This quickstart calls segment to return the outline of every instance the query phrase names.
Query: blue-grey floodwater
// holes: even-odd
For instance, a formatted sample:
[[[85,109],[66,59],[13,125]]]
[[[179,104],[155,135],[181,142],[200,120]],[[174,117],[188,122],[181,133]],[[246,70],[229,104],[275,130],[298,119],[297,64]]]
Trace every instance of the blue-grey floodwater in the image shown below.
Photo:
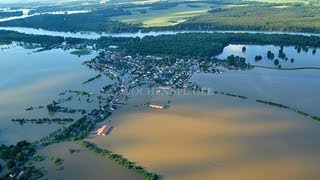
[[[59,93],[68,90],[80,90],[89,92],[96,96],[103,86],[111,82],[108,78],[104,77],[83,85],[82,82],[98,74],[98,73],[81,64],[84,60],[89,60],[95,56],[96,52],[89,55],[78,57],[69,53],[71,51],[65,51],[60,49],[56,49],[48,51],[33,53],[34,50],[26,49],[20,46],[14,45],[4,45],[0,47],[0,144],[10,144],[23,139],[33,141],[38,140],[62,126],[57,124],[45,125],[31,124],[27,123],[22,126],[16,123],[10,121],[14,118],[37,118],[52,117],[52,114],[48,114],[47,108],[25,111],[25,109],[32,106],[37,107],[41,105],[45,107],[54,100],[69,96],[58,96]],[[69,107],[77,109],[90,109],[97,105],[97,100],[90,103],[70,102],[64,103]],[[53,117],[70,118],[80,118],[80,114],[58,114]]]

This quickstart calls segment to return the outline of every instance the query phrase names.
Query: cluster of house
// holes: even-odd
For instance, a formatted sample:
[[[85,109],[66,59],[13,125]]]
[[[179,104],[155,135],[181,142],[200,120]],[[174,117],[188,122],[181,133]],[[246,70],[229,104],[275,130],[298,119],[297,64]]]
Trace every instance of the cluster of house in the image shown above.
[[[170,86],[177,88],[182,88],[192,75],[196,72],[210,72],[212,73],[223,72],[215,68],[219,65],[213,62],[207,61],[200,61],[196,59],[191,58],[186,60],[181,58],[179,58],[172,60],[163,59],[162,57],[154,56],[144,56],[138,55],[134,57],[130,56],[125,56],[118,52],[110,51],[102,51],[94,58],[90,61],[85,62],[86,65],[90,67],[103,73],[109,77],[114,78],[121,79],[125,76],[130,77],[126,81],[131,85],[137,85],[142,84]]]
[[[137,55],[133,57],[121,53],[116,51],[105,50],[100,52],[96,57],[89,61],[86,61],[84,64],[93,69],[99,71],[111,79],[116,80],[114,84],[108,85],[102,88],[101,93],[108,93],[112,94],[113,98],[110,103],[101,108],[101,110],[108,110],[113,111],[117,108],[116,104],[126,96],[125,92],[137,86],[146,85],[149,87],[154,87],[158,86],[160,90],[168,90],[178,88],[185,88],[197,90],[200,88],[197,84],[189,82],[190,77],[195,73],[199,72],[212,73],[222,73],[223,71],[217,68],[221,66],[228,66],[225,61],[221,61],[217,58],[211,59],[195,59],[191,58],[187,59],[179,58],[166,58],[155,56],[145,56]],[[166,105],[158,104],[149,104],[150,108],[164,109]],[[103,118],[104,115],[94,111],[90,114],[95,117]]]
[[[25,173],[24,171],[20,171],[20,172],[16,170],[15,170],[10,173],[9,174],[10,179],[11,178],[15,178],[19,179],[23,177]]]

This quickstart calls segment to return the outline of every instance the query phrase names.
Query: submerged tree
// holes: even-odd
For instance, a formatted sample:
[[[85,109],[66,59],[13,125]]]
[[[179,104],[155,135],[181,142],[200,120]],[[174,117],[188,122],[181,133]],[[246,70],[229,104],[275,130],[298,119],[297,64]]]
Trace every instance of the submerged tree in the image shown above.
[[[316,49],[313,49],[312,54],[316,54]]]
[[[262,56],[260,55],[256,55],[255,57],[255,61],[259,61],[262,60]]]
[[[291,58],[291,63],[295,62],[294,61],[294,58]]]
[[[282,59],[285,59],[286,58],[286,54],[283,52],[283,48],[282,47],[279,51],[279,53],[278,57]]]
[[[302,49],[301,47],[297,47],[297,52],[300,53]]]
[[[275,59],[274,58],[274,53],[273,53],[269,50],[267,53],[267,58],[271,60]]]
[[[244,45],[242,48],[242,52],[246,52],[246,47]]]

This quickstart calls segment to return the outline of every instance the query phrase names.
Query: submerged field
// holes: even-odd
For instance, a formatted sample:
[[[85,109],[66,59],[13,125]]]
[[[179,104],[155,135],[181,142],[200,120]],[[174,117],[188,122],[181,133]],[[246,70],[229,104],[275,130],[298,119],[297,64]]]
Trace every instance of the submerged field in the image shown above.
[[[86,149],[80,145],[74,142],[67,142],[48,146],[43,149],[39,151],[37,155],[46,158],[40,162],[32,162],[39,168],[44,168],[46,174],[45,175],[47,179],[100,179],[124,179],[143,180],[144,178],[140,175],[122,167],[118,165],[112,161],[102,158],[98,155]],[[63,162],[59,165],[55,164],[51,158],[60,158]]]
[[[93,132],[87,139],[102,148],[108,149],[121,154],[167,179],[290,179],[319,179],[317,164],[319,157],[320,144],[318,140],[320,123],[312,119],[286,109],[257,103],[255,99],[262,99],[282,103],[318,116],[320,115],[316,104],[320,100],[316,89],[319,89],[319,70],[282,71],[256,68],[248,71],[228,71],[223,74],[216,75],[201,73],[196,74],[189,80],[214,91],[233,93],[245,96],[250,99],[244,99],[222,95],[174,95],[172,99],[166,95],[146,95],[129,97],[129,104],[122,107],[103,123],[110,122],[115,127],[107,137],[97,137]],[[269,49],[275,51],[280,47],[264,46],[257,47],[249,45],[246,53],[241,52],[242,45],[231,45],[226,47],[220,57],[229,54],[240,55],[250,60],[257,54],[264,54]],[[315,56],[309,53],[296,54],[293,47],[284,47],[288,55],[295,55],[296,62],[287,66],[303,65],[310,63],[318,63]],[[165,110],[158,110],[140,105],[146,102],[157,102],[164,103],[169,100],[171,101],[169,109]],[[259,63],[269,63],[266,58]]]
[[[248,100],[218,95],[206,96],[174,96],[169,110],[154,110],[147,107],[138,107],[134,106],[147,101],[157,101],[168,98],[159,95],[150,99],[146,96],[128,98],[132,103],[112,115],[110,119],[114,127],[109,137],[101,137],[89,136],[88,140],[103,148],[109,149],[115,152],[120,153],[168,179],[252,179],[316,179],[320,177],[317,169],[317,163],[320,159],[318,155],[320,145],[318,141],[320,123],[295,113],[284,109],[256,103],[254,99],[258,97],[283,102],[294,107],[303,108],[307,111],[319,115],[315,104],[318,100],[316,90],[307,89],[310,85],[304,85],[300,92],[295,90],[304,79],[298,79],[282,83],[284,79],[278,77],[282,75],[286,79],[285,72],[267,70],[271,75],[268,79],[264,79],[264,70],[256,70],[256,72],[235,72],[230,75],[196,75],[191,80],[220,91],[229,92],[239,92],[250,98]],[[316,83],[318,79],[311,76],[307,81],[312,84]],[[303,73],[296,72],[297,76],[304,76]],[[284,87],[290,87],[291,91],[285,91]],[[303,107],[300,102],[309,105]],[[310,101],[309,96],[316,98]],[[295,97],[290,100],[286,96]],[[280,170],[282,173],[273,173]],[[238,83],[233,83],[236,78]],[[303,96],[308,92],[308,97]],[[295,76],[293,72],[290,76]]]
[[[57,99],[68,97],[71,94],[64,96],[60,96],[59,93],[69,90],[81,90],[97,94],[102,86],[111,81],[108,78],[104,77],[91,83],[85,84],[81,84],[86,80],[96,75],[97,73],[80,64],[85,60],[92,58],[96,53],[94,51],[92,55],[82,56],[79,58],[71,54],[70,51],[56,50],[40,52],[34,52],[34,50],[24,48],[15,44],[1,46],[0,57],[0,73],[1,77],[0,90],[0,144],[14,144],[21,140],[36,141],[46,136],[57,129],[68,124],[59,124],[55,123],[51,124],[21,124],[11,121],[12,119],[27,118],[72,118],[77,119],[81,117],[80,113],[71,114],[57,113],[53,114],[48,112],[46,105]],[[82,105],[77,96],[73,101],[63,103],[64,105],[74,108],[83,108],[89,110],[93,108],[97,105],[97,101]],[[25,110],[33,106],[36,109],[29,111]],[[37,109],[38,106],[44,106],[40,109]],[[81,97],[82,101],[86,100]]]
[[[46,178],[53,179],[75,178],[82,179],[106,179],[105,173],[112,179],[141,179],[142,177],[118,165],[135,171],[147,177],[173,179],[319,179],[318,167],[320,146],[319,139],[320,116],[317,104],[320,100],[318,93],[320,76],[319,47],[317,40],[300,36],[257,35],[265,45],[253,45],[252,41],[258,43],[260,39],[248,34],[216,34],[193,34],[162,36],[157,40],[151,37],[138,41],[131,39],[131,45],[117,44],[123,48],[104,50],[90,62],[82,63],[98,54],[89,47],[91,53],[71,48],[67,50],[55,49],[37,52],[39,47],[29,44],[21,45],[17,43],[0,46],[2,82],[0,86],[0,144],[13,144],[23,139],[33,142],[39,140],[59,128],[63,128],[40,142],[51,145],[37,149],[41,143],[35,142],[36,155],[45,157],[39,162],[27,159],[45,172]],[[134,84],[136,88],[157,88],[163,83],[155,84],[163,73],[159,71],[173,71],[174,75],[164,79],[162,83],[170,81],[179,88],[173,89],[177,92],[186,88],[196,88],[200,93],[199,88],[209,88],[210,94],[152,94],[130,94],[123,93],[132,88],[125,85]],[[82,116],[86,116],[74,124],[25,124],[11,121],[12,118],[35,118],[72,117],[76,120]],[[62,107],[88,110],[82,114],[71,114],[67,111],[52,113],[47,110],[58,108],[53,101],[60,101],[62,97]],[[74,142],[69,142],[83,139],[104,148],[91,153]],[[97,136],[96,129],[107,123],[113,127],[107,136]],[[150,109],[149,104],[164,104],[165,110]],[[210,59],[202,52],[197,52],[197,46],[210,52]],[[132,54],[155,55],[149,58],[142,56],[132,57],[127,55],[132,50]],[[226,42],[223,46],[218,46],[212,42]],[[253,68],[246,63],[267,68]],[[162,53],[173,57],[162,59]],[[190,57],[175,58],[183,54]],[[292,46],[282,46],[283,41]],[[105,159],[106,157],[115,161],[117,164]],[[286,68],[297,68],[287,72]],[[302,67],[313,67],[316,69],[308,69]],[[273,42],[278,45],[266,45]],[[269,58],[271,52],[275,58]],[[216,37],[215,41],[209,39]],[[203,42],[207,43],[205,48]]]
[[[292,113],[279,109],[227,97],[181,97],[174,98],[170,109],[163,111],[138,109],[116,114],[111,117],[112,121],[117,122],[111,134],[107,137],[88,138],[99,146],[120,153],[168,179],[206,179],[210,178],[221,179],[276,179],[309,178],[314,179],[319,178],[316,163],[320,160],[317,155],[320,149],[320,145],[317,140],[319,124],[313,121],[305,119]],[[282,173],[273,173],[280,170]]]

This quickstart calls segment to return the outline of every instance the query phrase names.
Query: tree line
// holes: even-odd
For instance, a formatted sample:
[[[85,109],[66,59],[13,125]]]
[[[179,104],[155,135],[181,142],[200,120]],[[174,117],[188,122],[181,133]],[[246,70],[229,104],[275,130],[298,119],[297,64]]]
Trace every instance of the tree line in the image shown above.
[[[316,48],[320,48],[320,37],[314,36],[291,35],[281,34],[261,34],[239,33],[183,33],[172,35],[148,36],[142,38],[106,37],[102,37],[96,40],[92,40],[77,38],[68,38],[38,35],[30,35],[9,31],[0,31],[0,38],[2,42],[20,41],[30,43],[37,43],[47,48],[52,47],[60,47],[63,41],[69,46],[82,45],[96,45],[96,49],[103,49],[113,45],[119,46],[119,49],[128,54],[133,55],[139,54],[142,55],[167,55],[179,57],[193,57],[208,58],[222,53],[224,47],[231,43],[238,44],[276,45],[283,46],[296,46],[305,49],[311,47]],[[269,56],[273,56],[270,53]]]
[[[101,32],[136,32],[140,29],[138,26],[111,20],[110,17],[124,15],[131,15],[131,13],[120,8],[106,8],[104,9],[98,10],[87,13],[71,14],[61,14],[57,15],[49,14],[40,15],[27,18],[8,21],[0,23],[0,26],[19,27],[39,28],[48,30],[70,32],[88,31]]]

